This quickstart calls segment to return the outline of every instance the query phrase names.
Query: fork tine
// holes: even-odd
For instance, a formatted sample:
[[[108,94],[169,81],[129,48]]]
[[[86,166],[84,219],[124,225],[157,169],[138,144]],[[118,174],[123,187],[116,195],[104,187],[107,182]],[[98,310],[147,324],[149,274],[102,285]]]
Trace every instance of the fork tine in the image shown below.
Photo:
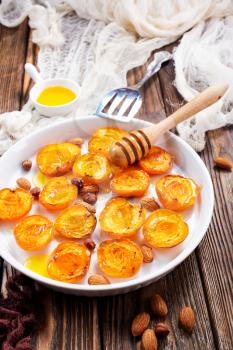
[[[136,101],[135,101],[128,114],[128,117],[132,118],[133,117],[136,115],[141,106],[142,102],[142,101],[141,97],[138,97]]]
[[[132,94],[133,95],[127,95],[125,100],[122,105],[118,113],[116,113],[120,116],[123,116],[124,114],[128,109],[133,102],[136,98],[136,96]]]
[[[123,93],[118,93],[115,97],[109,108],[109,111],[108,109],[107,114],[112,115],[117,107],[120,103],[125,97],[125,94]]]
[[[96,114],[97,114],[101,113],[111,100],[117,93],[115,90],[113,90],[111,91],[105,95],[98,105],[96,110]]]

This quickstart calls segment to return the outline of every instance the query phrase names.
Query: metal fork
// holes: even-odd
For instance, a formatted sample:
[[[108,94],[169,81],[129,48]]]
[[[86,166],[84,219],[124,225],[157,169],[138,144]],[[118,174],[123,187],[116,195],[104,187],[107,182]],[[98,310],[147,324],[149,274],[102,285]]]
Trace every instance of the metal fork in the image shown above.
[[[130,87],[121,88],[115,89],[107,93],[101,101],[98,106],[96,110],[96,115],[102,117],[106,118],[126,122],[130,122],[137,113],[141,106],[142,102],[142,97],[139,90],[144,84],[147,81],[157,72],[160,70],[162,63],[166,62],[172,58],[172,54],[166,51],[160,51],[154,55],[154,60],[148,65],[146,73],[142,79],[136,84]]]

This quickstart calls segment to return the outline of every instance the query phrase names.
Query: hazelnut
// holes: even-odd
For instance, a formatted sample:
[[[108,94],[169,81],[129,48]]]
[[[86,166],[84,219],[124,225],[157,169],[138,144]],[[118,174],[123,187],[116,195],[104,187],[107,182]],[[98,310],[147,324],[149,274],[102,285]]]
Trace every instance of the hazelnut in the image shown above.
[[[22,166],[25,171],[29,171],[31,169],[32,165],[32,161],[30,160],[25,160],[22,162]]]
[[[94,241],[90,239],[88,239],[84,241],[84,245],[87,246],[85,247],[91,251],[95,249],[96,245]]]
[[[84,193],[82,196],[83,201],[88,202],[86,203],[92,204],[92,205],[96,203],[97,199],[97,197],[96,193]]]

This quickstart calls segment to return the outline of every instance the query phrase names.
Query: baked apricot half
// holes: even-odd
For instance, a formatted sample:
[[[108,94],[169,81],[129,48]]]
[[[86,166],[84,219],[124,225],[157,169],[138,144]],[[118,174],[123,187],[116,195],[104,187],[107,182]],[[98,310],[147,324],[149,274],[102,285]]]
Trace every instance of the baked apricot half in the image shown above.
[[[47,269],[49,277],[53,279],[65,282],[72,283],[76,283],[82,280],[87,272],[89,267],[91,254],[89,250],[83,245],[75,242],[61,242],[50,255],[48,261]]]
[[[89,153],[87,154],[81,155],[75,162],[73,168],[73,172],[75,176],[80,177],[87,183],[94,184],[98,184],[106,181],[109,177],[111,173],[111,169],[108,161],[106,157],[102,155]]]
[[[32,195],[28,192],[22,189],[18,188],[16,190],[12,190],[8,188],[3,188],[5,189],[0,190],[0,220],[13,221],[21,218],[28,213],[31,209],[33,200]]]
[[[141,208],[141,206],[137,204],[132,204],[127,200],[123,198],[114,198],[107,202],[105,207],[101,213],[99,218],[100,226],[102,230],[116,238],[130,237],[135,235],[141,227],[145,219],[145,210]]]
[[[23,249],[29,251],[34,251],[41,250],[49,244],[53,237],[54,227],[53,223],[45,217],[40,215],[32,215],[23,219],[15,226],[14,230],[14,234],[17,244]]]
[[[79,238],[77,239],[85,238],[89,235],[92,234],[96,226],[96,216],[91,213],[81,204],[77,204],[69,208],[64,211],[56,218],[55,223],[55,228],[57,233],[61,236],[68,238]]]
[[[199,193],[200,188],[193,180],[189,178],[185,178],[179,175],[168,175],[161,178],[156,184],[156,190],[159,199],[164,207],[171,210],[181,211],[189,208],[193,206]]]
[[[145,158],[141,159],[139,163],[141,168],[149,174],[152,175],[163,174],[167,172],[172,168],[173,162],[173,156],[169,153],[167,152],[163,149],[159,147],[152,147],[149,151]]]
[[[128,169],[114,176],[110,183],[110,186],[112,191],[120,196],[125,197],[140,197],[144,195],[147,190],[149,186],[150,179],[147,173],[142,170],[132,169]]]
[[[109,151],[115,142],[118,141],[127,134],[127,132],[121,129],[115,128],[100,128],[96,130],[96,131],[93,135],[88,144],[88,152],[97,154],[96,153],[108,156]]]
[[[130,277],[136,274],[139,270],[143,262],[143,258],[141,250],[139,246],[134,242],[128,239],[115,239],[104,241],[100,244],[97,251],[98,263],[101,270],[107,275],[112,277],[121,278],[125,278]]]
[[[49,144],[40,149],[37,155],[36,160],[38,167],[43,174],[49,176],[59,176],[65,174],[71,170],[75,160],[78,155],[80,155],[80,147],[76,145],[69,143],[61,143],[59,144]]]
[[[183,222],[183,217],[178,213],[165,209],[158,209],[151,214],[146,220],[143,226],[143,232],[145,240],[152,246],[156,248],[166,248],[175,246],[182,242],[187,237],[189,230],[187,223]]]
[[[40,203],[50,211],[64,209],[68,207],[77,197],[77,193],[78,193],[77,187],[69,183],[69,181],[64,177],[55,177],[57,178],[52,178],[48,180],[48,181],[41,192],[39,198]]]

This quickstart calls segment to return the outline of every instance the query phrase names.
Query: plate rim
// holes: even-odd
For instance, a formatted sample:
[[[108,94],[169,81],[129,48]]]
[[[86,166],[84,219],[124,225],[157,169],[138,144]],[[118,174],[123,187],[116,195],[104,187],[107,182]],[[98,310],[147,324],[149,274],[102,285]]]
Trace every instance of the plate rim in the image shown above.
[[[173,133],[169,132],[169,137],[173,138],[191,152],[199,165],[205,173],[205,177],[208,181],[210,191],[209,204],[208,219],[202,228],[201,233],[197,241],[193,244],[189,246],[171,261],[163,267],[159,269],[159,274],[155,272],[145,274],[145,276],[136,277],[126,281],[122,280],[122,281],[106,285],[96,285],[94,286],[86,284],[71,284],[51,279],[38,274],[27,268],[16,260],[9,252],[2,249],[2,245],[0,245],[0,256],[7,262],[17,270],[36,281],[52,288],[59,289],[65,291],[74,292],[84,295],[96,295],[97,292],[102,292],[101,295],[104,295],[115,291],[118,295],[125,290],[127,291],[142,287],[143,285],[147,285],[153,282],[153,281],[161,278],[172,270],[185,260],[198,246],[205,235],[210,224],[213,213],[214,205],[214,193],[212,180],[209,172],[204,162],[194,150],[191,146],[178,136]],[[0,159],[0,165],[4,162],[10,152],[19,147],[20,143],[24,143],[27,139],[31,139],[35,135],[42,133],[46,130],[76,121],[78,122],[85,121],[90,121],[99,117],[91,115],[81,117],[71,118],[54,122],[48,125],[46,125],[30,133],[18,141],[7,150]],[[153,123],[141,119],[133,118],[136,122],[144,124],[144,127],[153,125]]]

